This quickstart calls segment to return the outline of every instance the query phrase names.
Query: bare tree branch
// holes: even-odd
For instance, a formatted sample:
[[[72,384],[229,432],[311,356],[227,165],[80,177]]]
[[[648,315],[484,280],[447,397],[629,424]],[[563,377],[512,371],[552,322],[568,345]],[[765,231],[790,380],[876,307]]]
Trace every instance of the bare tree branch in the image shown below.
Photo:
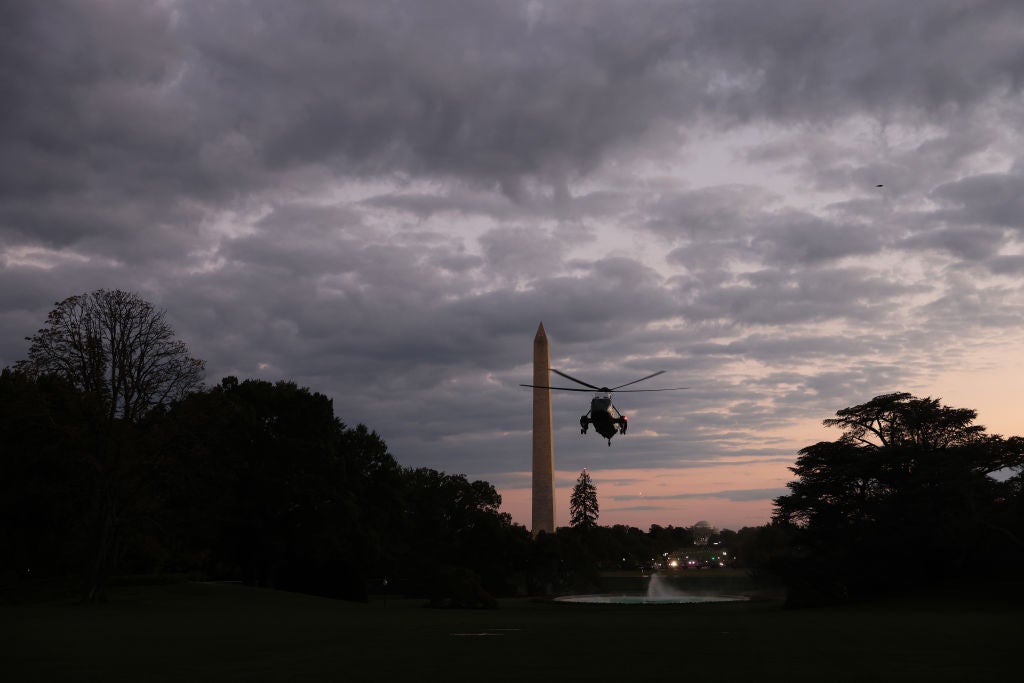
[[[108,420],[120,419],[135,422],[155,407],[178,400],[201,386],[204,365],[203,361],[190,357],[187,345],[175,337],[163,311],[132,293],[119,290],[98,290],[59,301],[50,313],[45,327],[27,340],[31,342],[27,360],[19,363],[20,368],[36,375],[56,374],[65,378],[80,390],[103,400]]]

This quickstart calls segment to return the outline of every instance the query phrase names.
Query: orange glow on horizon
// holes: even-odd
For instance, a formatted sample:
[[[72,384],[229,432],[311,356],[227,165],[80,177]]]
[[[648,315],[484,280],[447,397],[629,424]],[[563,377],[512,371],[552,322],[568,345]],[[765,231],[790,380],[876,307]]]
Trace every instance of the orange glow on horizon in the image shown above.
[[[717,527],[737,530],[745,526],[760,526],[769,522],[772,510],[772,498],[785,493],[785,484],[793,478],[787,468],[793,463],[774,458],[761,464],[744,459],[742,464],[721,463],[687,468],[588,470],[597,489],[600,512],[598,523],[604,526],[622,524],[646,530],[653,524],[664,526],[691,526],[699,520],[707,520]],[[498,488],[502,498],[502,511],[510,513],[515,522],[528,526],[531,515],[531,490],[529,486]],[[570,495],[579,473],[560,470],[556,473],[556,526],[568,525]],[[529,482],[528,473],[524,473],[524,481]]]

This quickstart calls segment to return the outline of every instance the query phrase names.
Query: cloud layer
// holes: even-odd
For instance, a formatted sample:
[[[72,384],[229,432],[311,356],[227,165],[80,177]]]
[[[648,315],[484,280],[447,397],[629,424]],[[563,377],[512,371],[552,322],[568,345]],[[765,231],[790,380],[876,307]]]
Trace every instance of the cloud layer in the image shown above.
[[[586,394],[555,398],[558,469],[686,468],[695,461],[740,456],[776,459],[826,435],[814,425],[838,409],[896,389],[957,398],[1002,397],[1024,335],[1024,165],[1023,161],[1024,7],[1015,1],[833,4],[802,0],[775,3],[770,13],[753,0],[516,2],[91,2],[5,3],[0,34],[0,365],[16,361],[56,300],[100,287],[131,289],[162,306],[216,383],[224,375],[292,379],[332,395],[341,419],[377,428],[402,463],[488,476],[513,491],[529,465],[530,391],[530,343],[540,320],[553,340],[553,365],[595,383],[617,385],[663,368],[665,383],[692,387],[676,394],[634,394],[617,401],[636,426],[611,449],[576,433]],[[760,481],[705,489],[736,499],[761,490],[763,506],[788,477],[782,464]],[[969,403],[1006,430],[1024,431],[994,403]],[[658,504],[639,523],[693,523]],[[698,492],[683,489],[663,495],[663,502]]]

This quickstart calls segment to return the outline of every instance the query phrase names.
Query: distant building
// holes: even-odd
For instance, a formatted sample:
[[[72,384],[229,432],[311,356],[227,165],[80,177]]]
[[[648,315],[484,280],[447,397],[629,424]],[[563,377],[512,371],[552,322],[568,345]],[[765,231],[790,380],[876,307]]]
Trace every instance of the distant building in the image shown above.
[[[707,521],[700,520],[690,528],[693,540],[693,546],[679,549],[665,554],[665,567],[670,570],[720,568],[729,566],[729,562],[733,559],[728,550],[716,540],[711,540],[718,535],[719,530]]]
[[[692,528],[693,542],[695,546],[705,546],[709,545],[712,536],[718,533],[718,530],[707,521],[701,520],[696,523]]]

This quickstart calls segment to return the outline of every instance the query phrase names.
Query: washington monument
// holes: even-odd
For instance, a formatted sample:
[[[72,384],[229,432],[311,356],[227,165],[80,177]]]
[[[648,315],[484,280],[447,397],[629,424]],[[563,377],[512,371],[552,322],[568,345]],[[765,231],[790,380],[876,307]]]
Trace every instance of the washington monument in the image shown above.
[[[533,442],[532,499],[532,533],[535,537],[540,532],[555,533],[555,499],[551,391],[547,388],[536,388],[550,386],[550,359],[548,342],[542,322],[538,328],[534,341],[533,412],[532,438]]]

